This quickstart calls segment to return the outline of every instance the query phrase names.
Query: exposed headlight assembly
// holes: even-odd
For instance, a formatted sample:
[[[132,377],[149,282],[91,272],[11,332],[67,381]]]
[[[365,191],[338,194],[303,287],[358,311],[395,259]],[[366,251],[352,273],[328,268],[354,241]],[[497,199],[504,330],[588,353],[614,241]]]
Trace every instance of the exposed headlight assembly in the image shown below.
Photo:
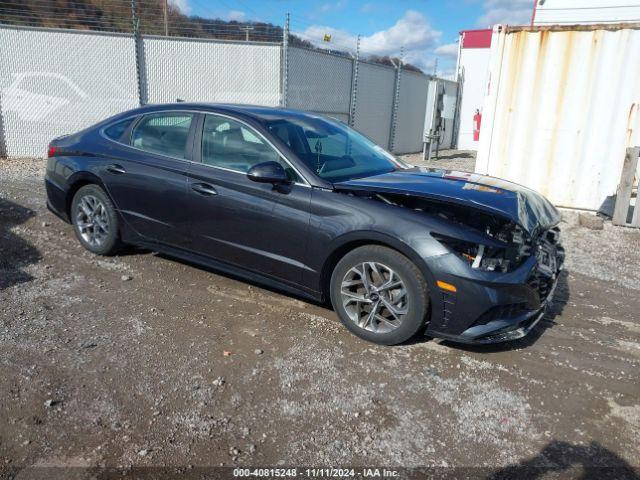
[[[485,271],[500,272],[507,272],[518,266],[524,257],[528,255],[529,249],[523,245],[511,244],[505,247],[499,247],[473,243],[435,234],[434,237],[465,261],[471,268]]]

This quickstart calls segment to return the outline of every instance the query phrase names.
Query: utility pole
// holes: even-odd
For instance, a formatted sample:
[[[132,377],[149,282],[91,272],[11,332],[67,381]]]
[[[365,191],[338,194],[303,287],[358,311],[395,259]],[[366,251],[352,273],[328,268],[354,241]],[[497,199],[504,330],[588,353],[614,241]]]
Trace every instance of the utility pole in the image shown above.
[[[436,57],[434,65],[434,70],[433,75],[437,77],[438,62],[438,58]]]
[[[164,32],[165,36],[168,36],[168,0],[164,0],[163,4],[164,22]]]
[[[240,28],[240,29],[245,31],[246,38],[245,39],[246,42],[249,42],[249,32],[255,29],[253,28],[255,27],[248,25],[246,25]]]

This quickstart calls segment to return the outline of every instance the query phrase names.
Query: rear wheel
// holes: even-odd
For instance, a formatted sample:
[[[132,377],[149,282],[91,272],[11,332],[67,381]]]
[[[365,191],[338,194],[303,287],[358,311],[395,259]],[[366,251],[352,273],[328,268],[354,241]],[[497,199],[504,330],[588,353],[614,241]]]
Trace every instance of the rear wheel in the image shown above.
[[[82,186],[77,192],[73,199],[71,209],[71,216],[76,235],[80,242],[87,250],[100,255],[110,255],[116,253],[120,247],[118,218],[112,202],[101,187],[94,184]]]
[[[375,245],[370,245],[357,248],[346,255],[337,264],[332,275],[330,289],[332,304],[339,317],[348,329],[360,337],[372,342],[387,345],[392,345],[404,342],[414,336],[425,324],[429,303],[427,285],[421,272],[410,260],[398,252],[389,248]]]

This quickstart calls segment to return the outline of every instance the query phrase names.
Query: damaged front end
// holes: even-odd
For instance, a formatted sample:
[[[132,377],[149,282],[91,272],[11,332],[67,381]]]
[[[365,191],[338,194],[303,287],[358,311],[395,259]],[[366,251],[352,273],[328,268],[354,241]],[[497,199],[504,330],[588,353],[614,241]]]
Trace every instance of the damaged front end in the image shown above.
[[[449,228],[438,230],[436,226],[430,235],[444,245],[472,268],[484,271],[506,273],[514,270],[527,258],[531,256],[534,248],[533,238],[523,227],[506,218],[469,207],[426,199],[416,196],[388,193],[369,192],[362,190],[346,192],[359,197],[365,197],[425,214],[432,218],[442,221],[448,227],[455,225],[461,228],[453,230]],[[559,228],[548,229],[557,239],[559,235]]]
[[[423,260],[436,282],[431,287],[432,314],[427,330],[430,335],[464,343],[495,343],[511,340],[525,336],[543,316],[553,295],[564,260],[564,250],[560,244],[559,217],[554,207],[545,205],[545,215],[539,215],[536,222],[530,221],[540,209],[527,204],[505,208],[507,192],[493,186],[474,187],[474,194],[503,195],[499,209],[477,200],[477,196],[467,202],[459,195],[452,202],[421,192],[394,191],[384,188],[346,185],[336,189],[342,193],[366,198],[404,209],[411,209],[428,221],[429,234],[449,253],[429,256]],[[521,222],[521,216],[504,214],[509,211],[529,210],[528,222]],[[515,201],[522,201],[523,195],[508,192]],[[439,288],[440,282],[453,287],[446,290]]]

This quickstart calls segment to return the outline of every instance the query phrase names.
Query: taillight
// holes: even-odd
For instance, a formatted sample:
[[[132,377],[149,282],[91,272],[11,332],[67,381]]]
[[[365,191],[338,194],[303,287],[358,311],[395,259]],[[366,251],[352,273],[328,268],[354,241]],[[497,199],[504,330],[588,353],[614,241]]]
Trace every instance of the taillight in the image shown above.
[[[52,157],[56,155],[57,149],[57,147],[53,145],[49,145],[48,148],[48,157]]]

